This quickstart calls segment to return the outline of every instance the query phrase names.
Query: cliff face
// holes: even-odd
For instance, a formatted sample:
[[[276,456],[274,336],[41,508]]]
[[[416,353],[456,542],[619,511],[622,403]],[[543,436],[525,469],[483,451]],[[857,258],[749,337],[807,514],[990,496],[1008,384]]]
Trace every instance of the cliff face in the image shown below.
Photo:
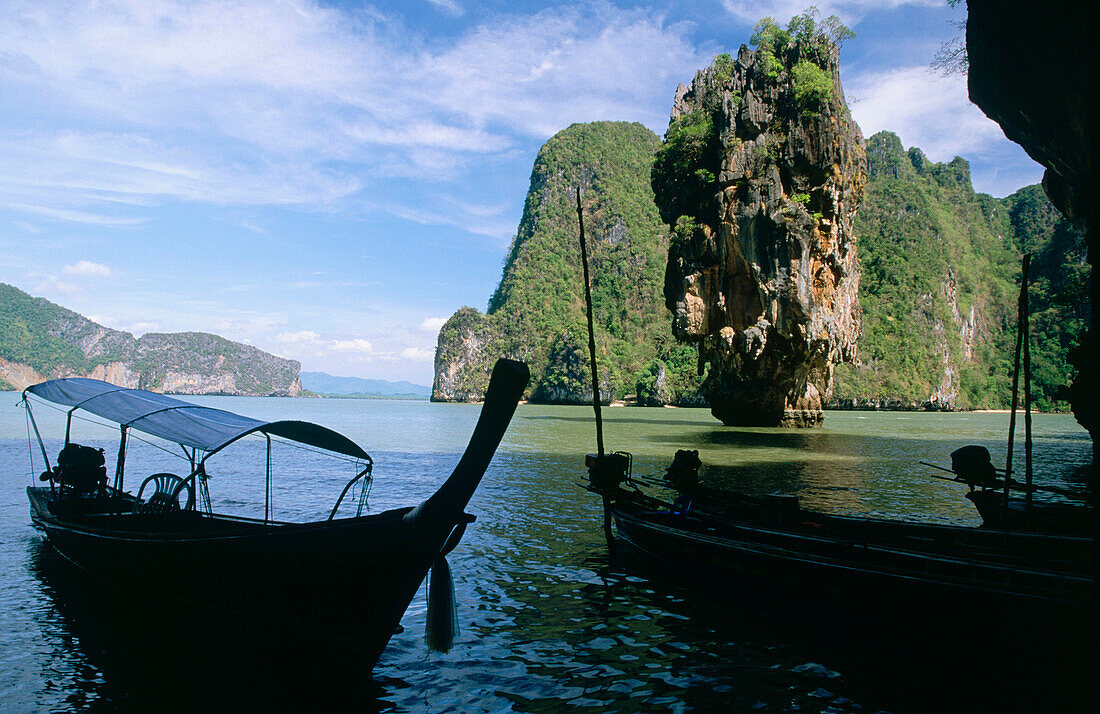
[[[834,365],[852,358],[861,326],[857,295],[859,276],[852,224],[865,181],[863,140],[847,109],[840,83],[837,47],[821,36],[804,42],[763,40],[755,53],[743,45],[736,60],[721,55],[711,67],[698,73],[688,88],[678,88],[665,143],[654,167],[653,183],[663,219],[673,228],[665,281],[666,306],[672,311],[675,337],[698,345],[701,361],[710,365],[704,388],[714,415],[728,425],[813,426],[822,422],[822,407],[831,390]]]
[[[473,307],[462,307],[444,324],[439,333],[434,363],[434,376],[431,400],[446,402],[476,402],[484,399],[492,362],[504,355],[498,328],[494,322]]]
[[[301,391],[299,362],[273,356],[254,347],[237,343],[206,333],[147,334],[137,338],[128,333],[107,328],[40,298],[36,299],[10,286],[0,285],[0,378],[16,390],[47,379],[77,376],[99,379],[125,387],[180,394],[226,394],[248,396],[297,396]]]
[[[1018,269],[1010,210],[998,200],[973,192],[967,161],[957,157],[949,163],[931,163],[918,148],[904,149],[898,136],[882,131],[867,140],[869,181],[855,229],[859,238],[862,269],[860,293],[863,327],[857,363],[838,366],[831,406],[853,408],[874,407],[942,410],[1002,406],[1011,375],[1003,363],[1012,345],[1008,322],[1012,314]]]
[[[663,397],[671,403],[684,403],[697,395],[694,351],[671,340],[662,312],[661,278],[667,250],[667,238],[655,206],[648,178],[659,139],[641,124],[621,122],[574,124],[548,140],[536,156],[523,214],[499,284],[484,314],[468,306],[457,311],[441,329],[436,352],[433,401],[478,401],[483,399],[490,368],[497,357],[508,356],[528,362],[533,377],[526,395],[535,402],[591,404],[591,390],[576,210],[576,188],[581,188],[588,244],[602,397],[611,400],[638,394],[644,399],[652,386],[651,372],[665,372]]]

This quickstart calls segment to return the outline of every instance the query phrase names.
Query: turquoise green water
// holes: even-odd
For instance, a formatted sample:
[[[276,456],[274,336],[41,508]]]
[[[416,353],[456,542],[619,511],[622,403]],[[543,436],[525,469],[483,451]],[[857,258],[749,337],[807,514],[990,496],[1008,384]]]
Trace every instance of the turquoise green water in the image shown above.
[[[463,631],[447,655],[428,652],[421,636],[427,614],[423,594],[415,599],[374,673],[370,699],[359,708],[393,711],[555,711],[591,706],[606,711],[781,711],[848,712],[917,709],[925,682],[914,672],[913,689],[871,693],[859,683],[867,678],[819,650],[777,635],[754,613],[700,611],[685,593],[624,568],[608,557],[600,528],[600,504],[577,485],[583,476],[583,454],[596,449],[590,408],[522,405],[469,510],[478,517],[450,559]],[[977,522],[961,485],[936,481],[920,459],[947,465],[949,452],[967,443],[984,444],[1003,462],[1008,415],[830,412],[822,429],[798,431],[724,428],[703,409],[605,408],[606,449],[632,451],[637,473],[660,474],[678,448],[699,449],[706,483],[759,493],[792,492],[809,508],[966,524]],[[180,661],[172,642],[139,648],[108,626],[93,632],[55,580],[58,565],[29,523],[24,488],[31,480],[25,422],[15,394],[0,393],[0,711],[152,711],[171,704],[202,710],[213,709],[256,683],[234,676],[228,685]],[[479,414],[479,406],[421,402],[210,397],[192,400],[264,419],[301,419],[322,423],[350,436],[373,455],[376,463],[372,510],[411,504],[431,493],[454,466]],[[349,474],[340,463],[330,475],[299,459],[300,453],[279,453],[275,473],[276,517],[298,520],[325,515]],[[1038,415],[1034,421],[1038,481],[1083,492],[1076,469],[1088,462],[1092,443],[1069,415]],[[262,515],[262,441],[231,448],[210,462],[215,509]],[[348,682],[300,682],[289,695],[315,710],[344,710],[330,699]],[[174,467],[175,457],[138,442],[127,460],[133,477]],[[104,447],[113,461],[116,437],[114,431],[80,423],[76,439]],[[54,456],[63,432],[60,414],[36,411]]]
[[[949,452],[965,444],[982,444],[990,450],[995,463],[1003,464],[1007,448],[1008,414],[984,413],[829,412],[823,428],[803,430],[723,427],[704,409],[604,409],[606,449],[632,452],[638,473],[660,473],[678,448],[698,449],[703,462],[702,479],[710,485],[755,493],[796,493],[807,507],[839,512],[973,524],[978,522],[968,502],[960,498],[966,487],[931,478],[943,474],[917,462],[924,461],[950,466]],[[524,407],[508,439],[513,448],[531,452],[570,453],[595,450],[593,419],[588,407]],[[1088,462],[1091,441],[1070,415],[1036,415],[1034,425],[1036,482],[1080,490],[1078,469]],[[1023,464],[1022,427],[1014,457],[1020,470]]]

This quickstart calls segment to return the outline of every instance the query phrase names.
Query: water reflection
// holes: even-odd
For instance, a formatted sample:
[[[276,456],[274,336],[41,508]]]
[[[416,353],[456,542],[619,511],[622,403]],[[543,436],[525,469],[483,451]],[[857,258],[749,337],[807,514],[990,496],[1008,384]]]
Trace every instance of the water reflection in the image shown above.
[[[49,700],[52,688],[63,689],[65,706],[74,711],[221,711],[355,708],[360,711],[379,711],[387,705],[381,698],[394,682],[381,683],[368,678],[350,655],[313,642],[274,639],[261,627],[176,603],[144,599],[137,593],[126,593],[74,569],[48,545],[33,545],[28,561],[30,570],[43,584],[52,606],[36,614],[37,624],[46,641],[57,643],[52,653],[42,659],[43,696]]]
[[[712,582],[686,583],[609,556],[600,527],[600,502],[581,488],[584,452],[595,450],[590,409],[526,406],[519,409],[505,442],[468,509],[478,517],[451,557],[462,631],[449,655],[428,652],[422,637],[427,612],[421,591],[371,676],[357,669],[353,661],[295,643],[271,642],[230,622],[105,595],[65,566],[30,527],[24,493],[27,450],[21,416],[0,441],[0,559],[0,709],[78,711],[245,710],[270,709],[425,711],[555,711],[587,705],[611,711],[670,710],[722,711],[794,710],[813,712],[947,710],[964,705],[928,706],[920,692],[940,683],[908,658],[912,643],[882,632],[887,645],[870,646],[866,633],[817,631],[805,624],[830,619],[810,604],[777,612]],[[757,493],[795,493],[808,508],[964,523],[977,521],[959,486],[929,479],[916,460],[942,461],[961,443],[981,443],[1003,460],[1005,415],[829,414],[824,429],[800,432],[719,428],[706,410],[606,409],[608,448],[632,451],[637,473],[661,474],[677,448],[700,448],[707,484]],[[475,406],[365,402],[361,400],[209,400],[203,401],[261,417],[300,418],[330,424],[364,444],[377,461],[372,511],[414,503],[432,492],[450,471],[478,413]],[[323,473],[293,452],[276,458],[275,503],[277,517],[301,521],[326,514],[348,475]],[[243,444],[211,462],[211,491],[217,508],[262,514],[263,445]],[[1036,451],[1043,478],[1073,485],[1073,470],[1092,449],[1072,420],[1045,416],[1036,420]],[[151,447],[127,461],[134,469],[171,470],[179,462]],[[118,442],[110,434],[94,442],[113,454]],[[901,672],[902,685],[881,675]]]
[[[506,641],[507,660],[522,666],[525,678],[504,682],[499,693],[522,711],[554,710],[564,707],[598,706],[610,712],[661,708],[740,711],[781,702],[810,711],[848,711],[849,700],[834,691],[822,689],[819,678],[795,671],[807,661],[774,641],[752,640],[747,622],[738,633],[716,627],[712,618],[698,617],[683,589],[655,583],[609,558],[600,527],[600,503],[587,494],[548,488],[576,466],[570,458],[523,458],[523,471],[504,469],[513,476],[508,482],[492,485],[492,502],[510,504],[508,511],[488,522],[475,551],[462,566],[474,569],[475,597],[484,605],[470,626],[473,642]],[[497,564],[497,570],[483,567],[487,562]]]

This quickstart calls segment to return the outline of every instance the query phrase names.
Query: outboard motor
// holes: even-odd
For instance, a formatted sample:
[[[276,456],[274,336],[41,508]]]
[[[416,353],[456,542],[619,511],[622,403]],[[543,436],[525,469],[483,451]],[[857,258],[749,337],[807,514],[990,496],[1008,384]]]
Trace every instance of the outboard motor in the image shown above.
[[[698,473],[701,466],[701,461],[696,450],[677,450],[672,463],[665,472],[665,480],[679,493],[672,506],[672,513],[687,514],[690,510],[699,484]]]
[[[585,460],[591,485],[601,493],[608,495],[619,490],[620,486],[630,476],[631,456],[624,452],[616,452],[609,454],[587,454]]]
[[[79,495],[92,494],[104,488],[107,483],[104,449],[69,443],[59,452],[56,465],[53,470],[42,474],[39,479],[57,481],[64,488],[68,488],[74,494]]]
[[[995,469],[991,462],[990,453],[985,447],[978,445],[967,445],[951,453],[952,471],[973,490],[975,485],[985,488],[996,485],[995,479],[996,475]]]
[[[671,465],[666,470],[665,477],[671,487],[683,493],[691,493],[698,487],[698,473],[701,466],[701,461],[696,450],[678,450]]]

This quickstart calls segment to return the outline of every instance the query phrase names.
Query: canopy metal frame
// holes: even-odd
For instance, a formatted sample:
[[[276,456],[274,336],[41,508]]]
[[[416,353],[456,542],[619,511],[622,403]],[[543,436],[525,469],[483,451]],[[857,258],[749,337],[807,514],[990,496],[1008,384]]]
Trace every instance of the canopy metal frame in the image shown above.
[[[329,516],[330,520],[334,517],[344,497],[356,482],[366,478],[361,487],[357,516],[361,515],[372,478],[373,459],[356,444],[338,433],[316,424],[297,421],[264,422],[223,410],[198,405],[144,390],[132,389],[84,378],[68,378],[45,382],[24,389],[22,400],[40,447],[47,471],[51,470],[49,458],[28,397],[31,393],[45,401],[67,407],[64,442],[67,447],[71,442],[73,417],[80,410],[117,423],[119,431],[119,445],[112,488],[120,494],[124,488],[127,447],[132,431],[139,431],[176,444],[190,466],[190,474],[183,480],[190,485],[186,509],[194,510],[199,503],[207,514],[212,513],[205,461],[231,444],[251,434],[260,434],[266,439],[265,468],[265,523],[270,523],[272,515],[272,437],[277,436],[289,442],[318,448],[330,453],[353,458],[357,463],[356,474],[343,489]],[[223,417],[234,423],[234,427],[212,422],[221,428],[210,429],[223,438],[215,442],[205,444],[208,448],[176,440],[167,429],[159,429],[146,420],[155,415],[194,409],[202,417]],[[133,394],[132,407],[141,401],[157,405],[148,411],[129,412],[125,421],[113,417],[109,408],[94,409],[93,401],[107,396]],[[78,399],[72,396],[81,392],[93,392]]]

